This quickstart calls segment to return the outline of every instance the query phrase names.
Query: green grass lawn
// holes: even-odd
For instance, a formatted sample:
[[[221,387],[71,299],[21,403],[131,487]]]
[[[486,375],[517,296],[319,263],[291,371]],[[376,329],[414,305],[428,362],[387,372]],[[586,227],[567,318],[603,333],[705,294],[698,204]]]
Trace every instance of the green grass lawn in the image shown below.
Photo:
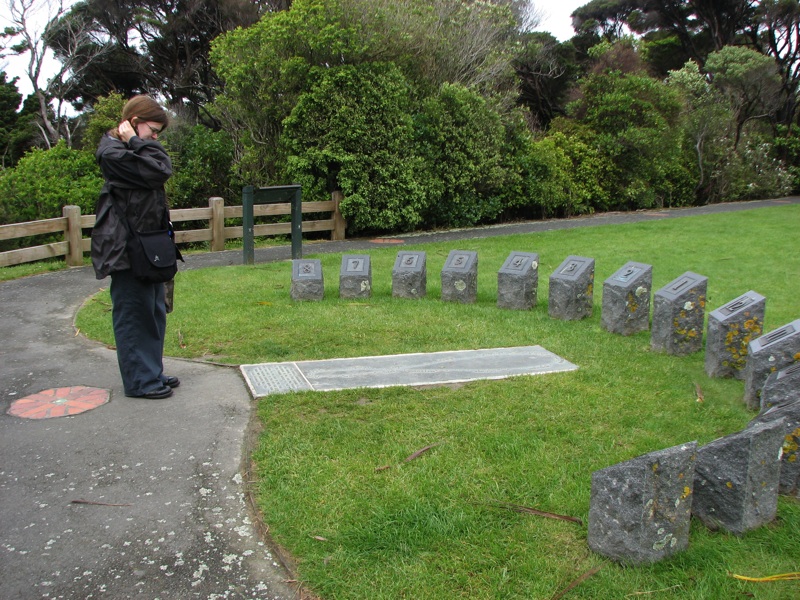
[[[428,296],[418,301],[391,298],[391,271],[398,245],[372,250],[373,298],[355,301],[338,299],[339,255],[320,254],[326,281],[326,299],[318,303],[295,303],[290,300],[290,262],[180,272],[176,281],[176,310],[170,317],[166,354],[235,364],[538,344],[581,367],[575,372],[420,389],[394,388],[275,395],[258,401],[258,415],[263,427],[253,458],[258,504],[274,539],[297,560],[297,576],[308,590],[326,600],[337,598],[488,598],[551,599],[587,570],[603,568],[567,593],[564,598],[732,598],[787,599],[800,597],[800,581],[750,583],[733,579],[731,573],[757,577],[800,571],[800,501],[781,497],[775,523],[740,537],[712,531],[693,521],[689,549],[669,560],[647,567],[625,568],[589,551],[586,541],[591,472],[636,456],[693,440],[703,444],[744,427],[754,415],[742,403],[743,382],[706,377],[702,352],[682,358],[649,351],[649,332],[623,338],[600,328],[602,282],[630,259],[653,265],[654,291],[689,270],[708,277],[708,312],[752,289],[766,297],[766,333],[800,317],[799,205],[731,213],[474,240],[452,244],[403,245],[427,252]],[[595,312],[591,318],[571,323],[547,317],[548,277],[570,253],[596,259]],[[509,311],[496,308],[497,272],[512,249],[540,253],[538,304],[532,311]],[[478,300],[473,306],[440,302],[440,272],[450,249],[477,251],[479,257]],[[93,298],[79,314],[77,326],[89,336],[113,344],[106,291]],[[520,505],[582,519],[583,525],[503,509],[500,504]],[[404,458],[431,444],[439,444],[408,463]]]

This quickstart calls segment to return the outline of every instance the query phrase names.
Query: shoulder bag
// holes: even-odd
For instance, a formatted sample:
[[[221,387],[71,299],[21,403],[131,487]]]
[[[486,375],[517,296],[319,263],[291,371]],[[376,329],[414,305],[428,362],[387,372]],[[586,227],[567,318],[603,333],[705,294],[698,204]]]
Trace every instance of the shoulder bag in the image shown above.
[[[152,283],[160,283],[172,280],[177,272],[177,260],[184,260],[174,241],[174,233],[164,212],[164,229],[145,232],[135,231],[117,203],[112,201],[116,211],[128,231],[127,250],[128,256],[134,276],[141,281]]]

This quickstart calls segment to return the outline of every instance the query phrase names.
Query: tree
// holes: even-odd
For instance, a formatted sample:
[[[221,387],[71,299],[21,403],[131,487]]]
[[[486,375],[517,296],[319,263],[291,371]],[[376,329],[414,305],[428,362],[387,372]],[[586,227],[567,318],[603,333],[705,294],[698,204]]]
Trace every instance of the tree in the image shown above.
[[[17,110],[20,104],[22,97],[16,85],[17,77],[8,82],[6,72],[0,72],[1,77],[0,80],[0,151],[2,158],[0,163],[0,167],[5,168],[13,165],[14,159],[13,144],[12,146],[13,133],[17,126],[18,116]]]
[[[640,34],[656,31],[668,32],[676,37],[688,55],[702,66],[708,54],[725,46],[735,44],[740,40],[751,43],[756,42],[757,26],[754,19],[757,2],[753,0],[640,0],[639,7],[641,13],[632,24],[634,31]]]
[[[639,9],[640,0],[593,0],[574,11],[571,16],[573,29],[577,32],[584,33],[591,32],[609,41],[613,41],[622,37],[626,34],[629,26],[629,17]]]
[[[209,62],[209,54],[212,40],[223,32],[239,27],[247,27],[258,19],[261,2],[246,0],[82,0],[52,26],[52,42],[60,59],[71,56],[73,61],[69,98],[80,105],[93,103],[96,99],[113,91],[119,91],[125,94],[148,93],[163,96],[172,108],[183,107],[195,117],[215,123],[207,108],[213,101],[220,83]],[[64,47],[64,31],[72,22],[79,23],[93,33],[93,39],[76,48]],[[96,55],[99,48],[103,49],[101,57]]]
[[[6,29],[3,36],[12,41],[11,52],[17,55],[28,55],[26,74],[38,104],[38,121],[44,145],[50,148],[62,137],[70,147],[74,129],[78,124],[67,117],[67,97],[70,91],[69,76],[78,74],[91,57],[78,64],[74,58],[81,54],[79,49],[89,46],[94,49],[92,56],[105,52],[105,46],[98,44],[84,22],[68,18],[62,0],[7,0],[12,27]],[[49,78],[47,84],[42,84],[43,71],[46,59],[52,48],[49,38],[57,23],[62,46],[59,58],[61,63],[57,72]],[[38,23],[42,21],[47,23],[42,32]]]
[[[576,62],[574,46],[570,43],[561,44],[549,33],[531,33],[523,37],[524,49],[512,62],[519,84],[518,103],[529,110],[534,122],[535,127],[545,129],[556,116],[565,114],[564,104],[568,93],[573,87],[580,68]]]
[[[761,2],[758,10],[760,26],[759,42],[761,51],[770,56],[776,61],[782,82],[781,91],[783,105],[778,114],[778,122],[789,126],[793,124],[798,108],[797,92],[800,87],[800,4],[795,0],[766,0]]]
[[[727,46],[709,55],[705,66],[712,79],[712,83],[728,101],[734,116],[735,131],[733,148],[737,148],[744,125],[749,121],[756,119],[771,119],[781,104],[780,92],[781,86],[780,78],[774,60],[755,51],[744,47]]]
[[[616,70],[589,75],[581,85],[582,98],[570,107],[579,127],[566,130],[603,155],[614,167],[602,183],[607,192],[612,205],[597,207],[604,209],[630,209],[657,206],[675,206],[691,203],[693,198],[690,176],[685,167],[680,150],[678,125],[681,106],[678,95],[663,83],[642,74],[624,75]]]

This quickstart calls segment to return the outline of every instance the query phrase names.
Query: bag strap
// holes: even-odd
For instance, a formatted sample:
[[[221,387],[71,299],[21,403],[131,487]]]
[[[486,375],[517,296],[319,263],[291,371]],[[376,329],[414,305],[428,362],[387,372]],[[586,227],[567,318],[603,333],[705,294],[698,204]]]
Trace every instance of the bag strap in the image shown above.
[[[111,194],[111,202],[120,219],[123,223],[128,233],[129,239],[135,237],[134,231],[127,217],[122,210],[119,205],[115,200],[113,194]],[[163,214],[162,223],[165,229],[172,230],[171,225],[167,216],[166,206]]]

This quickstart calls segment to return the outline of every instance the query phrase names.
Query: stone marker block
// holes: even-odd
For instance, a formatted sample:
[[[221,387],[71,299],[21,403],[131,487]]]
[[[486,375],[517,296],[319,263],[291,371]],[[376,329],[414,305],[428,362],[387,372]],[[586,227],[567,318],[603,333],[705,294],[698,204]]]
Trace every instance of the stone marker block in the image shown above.
[[[392,272],[392,293],[393,297],[417,299],[426,297],[427,284],[426,252],[399,251],[397,255]]]
[[[649,329],[650,309],[650,301],[652,286],[652,266],[646,264],[630,261],[621,268],[604,282],[602,303],[601,324],[603,328],[610,332],[628,336]]]
[[[654,296],[652,322],[651,349],[674,355],[687,355],[702,349],[702,344],[707,286],[707,278],[692,272],[686,272],[656,292]]]
[[[697,443],[693,442],[647,454],[619,464],[594,472],[592,476],[588,532],[588,544],[593,551],[623,563],[634,564],[653,563],[668,557],[688,547],[695,459]]]
[[[760,399],[761,391],[768,376],[772,373],[790,366],[796,362],[800,362],[800,318],[750,342],[748,346],[748,354],[744,370],[744,401],[748,408],[755,410],[759,409],[761,404]]]
[[[749,342],[761,335],[765,316],[765,298],[752,290],[711,312],[708,319],[706,342],[705,371],[709,377],[731,377],[743,380]]]
[[[477,279],[478,257],[475,251],[463,251],[453,250],[449,254],[441,273],[441,297],[443,301],[463,303],[475,303],[477,294]]]
[[[773,407],[778,407],[790,404],[794,402],[800,402],[800,361],[786,368],[771,374],[767,378],[761,392],[760,403],[761,412]]]
[[[539,257],[538,253],[517,252],[513,251],[508,257],[498,272],[498,290],[497,307],[518,310],[528,310],[536,305],[538,285],[538,271]]]
[[[343,255],[340,270],[340,281],[339,292],[340,298],[367,298],[371,297],[372,281],[371,263],[369,255]]]
[[[792,366],[772,374],[768,377],[761,394],[761,412],[750,424],[783,420],[783,440],[779,494],[800,498],[800,363],[796,363]]]
[[[593,308],[593,294],[595,263],[594,259],[572,255],[567,257],[555,271],[549,277],[549,296],[548,313],[551,318],[563,320],[579,320],[591,316]]]
[[[318,301],[323,299],[324,293],[324,287],[323,274],[320,260],[314,259],[296,259],[292,261],[292,277],[290,295],[292,300],[299,301]]]
[[[781,462],[780,455],[783,439],[783,421],[756,424],[741,431],[716,440],[699,449],[695,471],[693,514],[712,530],[722,529],[738,535],[772,522],[776,514]]]

